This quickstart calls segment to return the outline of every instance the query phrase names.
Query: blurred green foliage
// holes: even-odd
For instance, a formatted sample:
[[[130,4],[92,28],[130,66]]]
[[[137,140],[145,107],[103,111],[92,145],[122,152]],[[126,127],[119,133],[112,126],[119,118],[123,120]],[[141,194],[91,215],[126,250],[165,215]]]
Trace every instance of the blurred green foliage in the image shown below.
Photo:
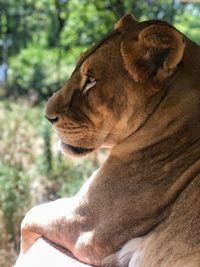
[[[193,40],[200,44],[200,4],[184,4],[174,0],[80,0],[0,0],[0,66],[4,61],[8,66],[8,81],[2,92],[2,88],[0,86],[0,95],[4,94],[4,98],[0,100],[0,240],[0,267],[11,267],[19,247],[19,240],[20,222],[28,208],[36,203],[52,200],[58,197],[74,195],[83,183],[104,158],[104,153],[93,154],[87,158],[75,161],[63,157],[57,149],[57,141],[52,132],[51,126],[45,121],[43,116],[44,100],[60,87],[69,76],[74,67],[80,53],[93,43],[101,39],[105,33],[112,30],[115,22],[123,15],[127,13],[133,13],[138,20],[157,19],[162,19],[171,23]]]
[[[15,229],[15,224],[18,220],[17,219],[17,215],[18,211],[25,213],[26,207],[30,205],[30,199],[29,195],[30,189],[30,183],[29,178],[24,171],[21,166],[15,166],[14,168],[4,163],[0,163],[0,193],[1,191],[0,200],[0,208],[3,213],[4,217],[4,222],[6,233],[11,236],[11,241],[15,242],[20,240],[15,240],[15,236],[19,235],[19,229]]]
[[[179,29],[185,33],[195,41],[200,42],[199,26],[200,22],[200,4],[183,4],[174,0],[148,0],[144,1],[138,0],[93,0],[89,1],[83,0],[21,0],[17,1],[13,0],[0,0],[1,5],[0,28],[0,38],[3,43],[9,39],[12,43],[7,52],[2,49],[3,53],[0,53],[0,65],[4,60],[9,64],[8,75],[9,81],[6,92],[6,95],[18,96],[23,95],[35,102],[45,99],[53,92],[58,89],[69,76],[81,51],[83,51],[93,43],[101,38],[107,31],[111,31],[115,22],[123,15],[127,13],[133,13],[138,20],[155,19],[162,19],[174,24]]]
[[[10,267],[16,255],[13,251],[18,251],[19,247],[20,224],[23,217],[27,210],[36,203],[40,203],[62,197],[71,196],[75,194],[83,183],[99,165],[95,154],[86,158],[75,160],[63,157],[58,149],[57,138],[52,133],[52,129],[49,124],[44,118],[43,111],[44,104],[32,107],[23,100],[17,103],[13,101],[0,101],[0,140],[4,140],[0,144],[0,240],[0,267]],[[12,251],[12,257],[9,256]]]

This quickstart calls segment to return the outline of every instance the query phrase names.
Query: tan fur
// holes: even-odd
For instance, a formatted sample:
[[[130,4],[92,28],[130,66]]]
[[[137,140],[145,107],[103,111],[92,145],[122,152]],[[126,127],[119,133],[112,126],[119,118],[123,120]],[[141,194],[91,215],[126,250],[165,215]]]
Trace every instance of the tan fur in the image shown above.
[[[111,150],[109,157],[100,169],[89,179],[76,196],[70,199],[63,199],[35,207],[28,212],[22,223],[22,254],[26,252],[40,235],[68,249],[81,261],[98,266],[121,266],[142,267],[195,267],[200,266],[200,105],[200,48],[167,23],[159,21],[148,21],[139,23],[129,15],[122,18],[116,25],[116,30],[83,55],[68,82],[47,102],[46,115],[53,122],[54,128],[62,142],[61,147],[63,153],[83,155],[101,147],[107,147]],[[90,78],[95,78],[95,85],[84,92]]]

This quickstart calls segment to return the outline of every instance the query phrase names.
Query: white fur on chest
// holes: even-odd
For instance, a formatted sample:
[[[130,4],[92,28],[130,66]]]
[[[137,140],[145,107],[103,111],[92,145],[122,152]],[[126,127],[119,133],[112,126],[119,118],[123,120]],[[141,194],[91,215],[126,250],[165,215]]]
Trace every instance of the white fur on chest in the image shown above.
[[[139,267],[140,260],[141,254],[141,252],[139,251],[135,252],[134,252],[130,261],[128,265],[128,267]]]
[[[136,238],[127,242],[124,246],[118,253],[118,258],[119,266],[137,267],[140,265],[138,265],[139,263],[142,251],[143,238]]]
[[[104,259],[104,265],[107,266],[113,266],[113,263],[117,263],[118,266],[123,267],[139,267],[140,259],[142,254],[142,250],[144,239],[145,238],[136,238],[127,242],[122,248],[122,249],[115,253],[109,256]]]

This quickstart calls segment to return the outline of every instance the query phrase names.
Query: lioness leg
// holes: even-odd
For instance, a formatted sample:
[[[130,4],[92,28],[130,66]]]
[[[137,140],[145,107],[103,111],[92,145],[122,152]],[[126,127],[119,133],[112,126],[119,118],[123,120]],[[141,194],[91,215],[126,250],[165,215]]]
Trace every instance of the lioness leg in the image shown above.
[[[39,237],[43,236],[60,245],[64,247],[68,245],[66,240],[64,237],[67,235],[70,242],[70,234],[66,234],[69,228],[68,225],[70,225],[70,220],[72,212],[73,204],[73,198],[69,199],[68,198],[64,198],[58,200],[36,206],[30,209],[23,220],[21,226],[21,253],[22,255],[27,252],[27,251]]]

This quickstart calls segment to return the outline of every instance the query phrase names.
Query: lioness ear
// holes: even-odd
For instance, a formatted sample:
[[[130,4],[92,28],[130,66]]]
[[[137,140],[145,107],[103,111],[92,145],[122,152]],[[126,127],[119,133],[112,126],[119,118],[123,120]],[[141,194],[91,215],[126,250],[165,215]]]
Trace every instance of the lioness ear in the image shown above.
[[[136,82],[154,81],[155,86],[161,82],[167,77],[171,75],[176,68],[178,64],[181,60],[183,56],[185,45],[185,41],[182,34],[172,27],[165,24],[160,23],[149,26],[140,32],[137,40],[129,37],[124,39],[121,44],[121,52],[124,60],[125,66]]]
[[[130,14],[128,14],[124,16],[116,23],[114,28],[117,29],[119,29],[123,27],[124,28],[128,27],[133,26],[133,24],[137,22],[136,18],[132,15]]]

